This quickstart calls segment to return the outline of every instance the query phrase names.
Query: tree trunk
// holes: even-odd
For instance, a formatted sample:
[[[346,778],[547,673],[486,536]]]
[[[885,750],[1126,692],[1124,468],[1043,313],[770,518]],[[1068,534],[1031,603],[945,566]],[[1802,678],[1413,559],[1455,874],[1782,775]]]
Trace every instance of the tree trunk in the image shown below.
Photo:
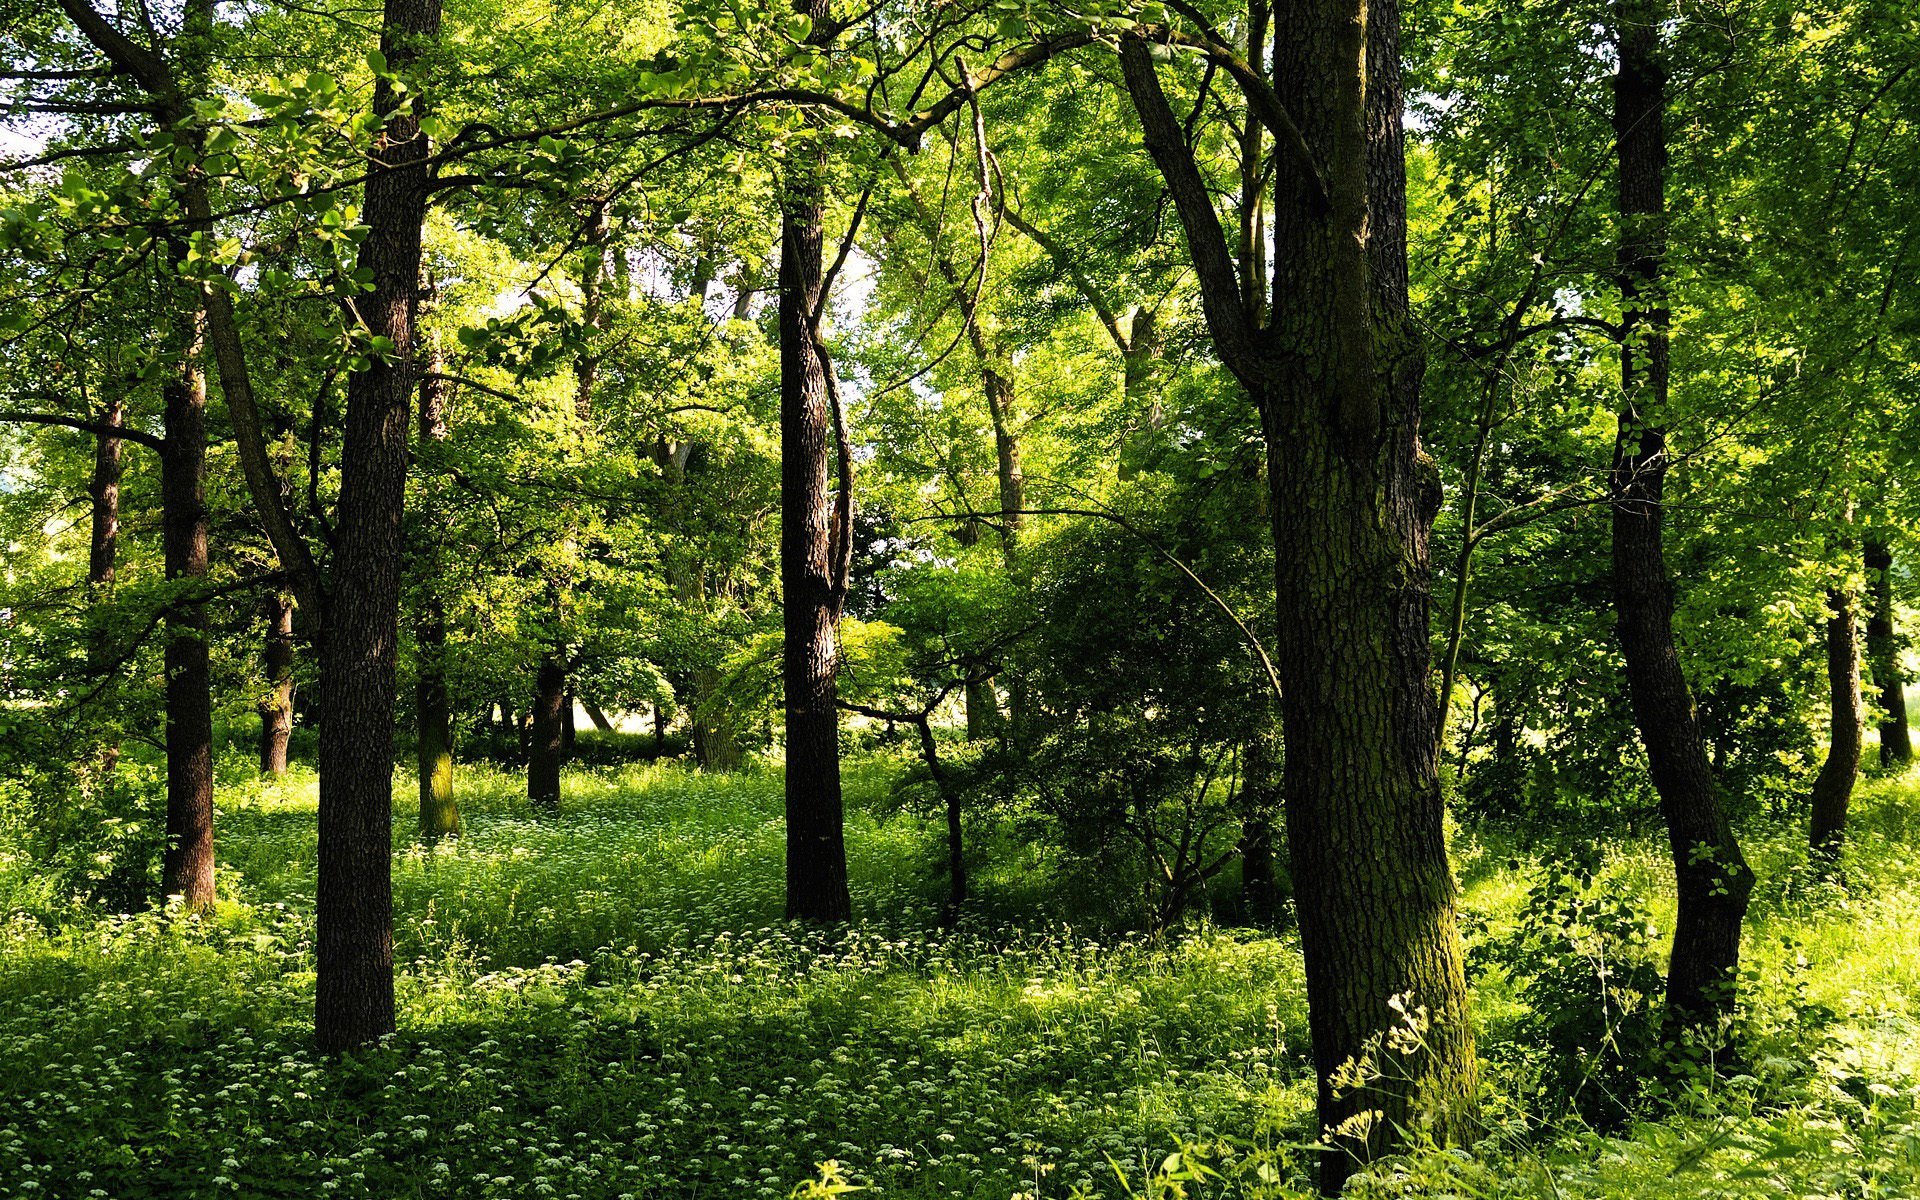
[[[957,919],[969,897],[968,876],[964,850],[961,794],[948,777],[939,757],[937,740],[932,730],[930,714],[923,712],[918,715],[916,725],[922,756],[943,803],[946,827],[949,888],[945,917],[949,924]]]
[[[162,887],[163,896],[180,896],[189,911],[210,908],[214,899],[212,740],[209,658],[204,604],[189,593],[169,607],[164,657],[166,681],[167,814]],[[204,346],[203,318],[197,307],[179,317],[183,328],[180,369],[164,386],[166,436],[162,452],[163,545],[166,577],[196,590],[204,583],[209,565],[205,495],[206,421],[207,392],[202,357]]]
[[[87,594],[98,618],[116,579],[120,490],[123,471],[123,439],[104,435],[96,437],[94,465],[89,487],[91,522],[87,582]],[[92,629],[87,649],[89,676],[98,681],[113,667],[113,647],[110,632],[103,622]],[[109,428],[123,427],[126,419],[126,402],[117,398],[109,402],[100,419]],[[99,764],[106,773],[114,770],[121,755],[117,735],[99,748]]]
[[[419,669],[416,685],[417,773],[419,796],[418,834],[429,844],[441,837],[458,835],[461,825],[459,809],[453,790],[452,714],[445,674],[445,618],[438,598],[427,600],[417,622],[416,635]]]
[[[1241,904],[1246,923],[1262,928],[1274,928],[1279,922],[1281,899],[1273,856],[1274,824],[1281,810],[1279,780],[1273,757],[1279,741],[1277,731],[1250,739],[1243,758],[1243,779],[1239,795],[1242,823],[1240,846],[1241,868]]]
[[[1860,765],[1865,717],[1853,596],[1850,590],[1840,586],[1829,591],[1828,601],[1831,612],[1826,635],[1827,670],[1830,692],[1831,732],[1829,752],[1812,788],[1810,844],[1813,857],[1830,863],[1837,858],[1844,839],[1848,808]]]
[[[560,716],[561,722],[561,757],[563,765],[574,756],[577,737],[574,694],[570,690],[565,692],[562,699]]]
[[[581,706],[598,732],[609,733],[614,731],[614,726],[605,714],[594,702],[587,700],[581,700]]]
[[[1905,697],[1905,681],[1900,665],[1893,620],[1892,556],[1888,545],[1876,535],[1869,534],[1865,542],[1864,557],[1870,600],[1866,639],[1874,681],[1879,691],[1882,717],[1879,727],[1881,764],[1888,767],[1903,765],[1913,758]]]
[[[689,733],[695,760],[702,770],[731,771],[739,769],[746,760],[732,710],[721,695],[722,675],[717,668],[703,666],[695,669],[690,683],[692,704],[689,709]]]
[[[557,657],[549,655],[542,660],[536,673],[528,754],[528,796],[533,808],[557,816],[560,804],[560,772],[563,754],[563,719],[566,673]]]
[[[290,595],[276,590],[268,596],[265,604],[266,628],[264,655],[266,692],[259,705],[261,721],[260,770],[263,775],[276,778],[286,775],[288,767],[288,748],[292,726],[293,700],[293,605]]]
[[[417,662],[416,697],[416,768],[419,802],[418,833],[427,842],[459,834],[461,824],[458,803],[453,790],[453,721],[446,672],[446,633],[444,605],[438,593],[441,557],[437,530],[432,519],[413,523],[418,535],[426,544],[415,558],[426,573],[425,594],[415,625]],[[450,435],[451,384],[441,376],[445,362],[436,336],[429,341],[426,359],[429,374],[420,383],[416,435],[422,446],[445,442]]]
[[[844,841],[835,683],[839,649],[831,500],[828,485],[831,412],[826,371],[814,334],[814,316],[822,297],[824,160],[816,150],[790,154],[783,183],[779,315],[781,369],[782,511],[781,562],[784,633],[783,677],[786,709],[786,913],[789,918],[827,922],[847,921],[851,914]],[[796,10],[813,18],[812,42],[832,35],[826,0],[797,0]]]
[[[1616,8],[1620,68],[1615,84],[1621,234],[1618,257],[1623,307],[1621,350],[1622,402],[1611,474],[1613,587],[1632,706],[1668,830],[1680,901],[1666,989],[1670,1029],[1710,1036],[1733,1003],[1742,925],[1753,880],[1721,804],[1690,691],[1675,646],[1672,628],[1673,592],[1663,556],[1663,490],[1669,464],[1662,418],[1669,384],[1668,308],[1662,276],[1666,244],[1664,181],[1667,153],[1664,122],[1666,78],[1658,41],[1663,12],[1647,0],[1621,0]]]
[[[1282,778],[1322,1124],[1332,1146],[1320,1159],[1322,1189],[1337,1192],[1355,1166],[1399,1145],[1404,1129],[1423,1128],[1444,1143],[1466,1137],[1473,1123],[1477,1075],[1437,763],[1438,712],[1429,675],[1429,532],[1438,501],[1436,472],[1418,442],[1421,352],[1407,312],[1405,186],[1397,4],[1390,0],[1356,11],[1342,0],[1310,0],[1276,25],[1273,107],[1290,114],[1303,144],[1286,151],[1320,169],[1281,171],[1274,198],[1271,324],[1261,326],[1245,301],[1211,193],[1158,81],[1146,43],[1120,40],[1122,74],[1185,231],[1215,349],[1260,406],[1268,455],[1279,624],[1276,640],[1286,758]],[[1368,1081],[1363,1088],[1341,1082],[1357,1065]]]
[[[350,376],[342,440],[335,568],[322,657],[317,924],[316,1039],[323,1053],[365,1044],[393,1031],[391,850],[392,751],[403,509],[408,461],[407,430],[414,379],[414,317],[420,279],[421,229],[429,198],[428,146],[415,109],[403,108],[388,77],[375,82],[372,110],[387,120],[371,159],[362,218],[367,230],[358,261],[374,275],[372,287],[355,305],[370,334],[388,339],[394,348]],[[391,72],[405,73],[440,28],[440,0],[385,0],[381,46]]]

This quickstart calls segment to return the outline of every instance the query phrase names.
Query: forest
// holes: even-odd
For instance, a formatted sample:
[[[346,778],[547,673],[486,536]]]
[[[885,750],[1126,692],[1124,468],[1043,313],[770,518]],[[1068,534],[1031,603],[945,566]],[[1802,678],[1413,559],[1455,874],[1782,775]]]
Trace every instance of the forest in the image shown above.
[[[1920,646],[1920,10],[1900,0],[0,0],[0,1197],[1208,1198],[1920,1197],[1920,784],[1907,708]]]

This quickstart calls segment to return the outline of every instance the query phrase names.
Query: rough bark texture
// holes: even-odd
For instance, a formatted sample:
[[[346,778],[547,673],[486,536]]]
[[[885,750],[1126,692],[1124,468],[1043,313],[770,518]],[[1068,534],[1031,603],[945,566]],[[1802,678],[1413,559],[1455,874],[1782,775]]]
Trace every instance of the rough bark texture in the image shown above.
[[[786,913],[789,918],[836,923],[850,918],[839,759],[836,675],[838,660],[838,602],[833,559],[832,500],[828,488],[831,415],[826,371],[812,330],[822,291],[823,199],[822,164],[816,152],[790,155],[783,184],[779,310],[781,369],[782,510],[781,565],[785,647],[783,670],[786,713]],[[828,35],[828,6],[824,0],[798,0],[795,10],[812,17],[815,38]]]
[[[322,1051],[339,1051],[374,1040],[394,1030],[390,853],[392,745],[403,510],[408,459],[407,428],[412,399],[415,308],[420,275],[421,227],[428,200],[427,142],[415,113],[402,109],[391,85],[384,77],[374,87],[373,110],[389,119],[371,160],[362,218],[368,229],[358,261],[373,271],[373,289],[357,299],[356,308],[371,334],[390,339],[395,351],[350,376],[342,444],[335,569],[322,659],[316,1037]],[[380,46],[392,71],[405,72],[440,26],[439,0],[386,0]]]
[[[90,598],[99,601],[110,590],[115,580],[119,531],[119,501],[122,476],[124,442],[120,437],[103,435],[96,438],[94,465],[89,485],[91,523],[87,582]],[[117,429],[125,425],[126,407],[124,401],[116,399],[108,404],[101,417],[102,425]]]
[[[1880,759],[1883,766],[1900,766],[1911,760],[1912,750],[1905,696],[1905,681],[1900,665],[1893,621],[1892,554],[1885,541],[1869,536],[1864,545],[1864,562],[1870,599],[1870,607],[1866,630],[1867,647],[1875,685],[1878,690],[1882,717],[1879,727]]]
[[[180,896],[188,909],[204,909],[214,902],[214,877],[211,688],[204,603],[182,596],[169,608],[164,656],[166,680],[167,815],[162,880],[163,896]],[[164,386],[166,437],[162,452],[163,551],[167,578],[198,590],[207,576],[208,552],[205,477],[207,389],[203,366],[203,319],[197,308],[178,316],[181,329],[179,371]]]
[[[1721,804],[1691,692],[1677,653],[1672,629],[1673,595],[1663,555],[1663,491],[1669,460],[1661,419],[1667,398],[1669,358],[1668,316],[1662,276],[1666,244],[1664,176],[1667,160],[1665,128],[1665,70],[1660,55],[1658,26],[1664,11],[1644,0],[1622,0],[1616,9],[1620,67],[1615,83],[1620,215],[1619,278],[1623,304],[1621,352],[1622,402],[1610,480],[1613,588],[1632,707],[1667,827],[1680,900],[1666,990],[1670,1030],[1710,1035],[1733,1004],[1740,938],[1752,877]]]
[[[96,437],[94,464],[89,484],[90,526],[87,595],[96,612],[109,599],[116,578],[119,531],[119,503],[123,464],[124,442],[120,437],[103,434]],[[112,639],[105,627],[94,628],[88,642],[88,675],[97,680],[113,667]],[[101,416],[102,425],[112,430],[124,427],[127,409],[123,400],[117,398],[109,402]],[[116,738],[100,746],[98,762],[104,771],[114,771],[121,752]]]
[[[1814,857],[1831,862],[1837,858],[1845,835],[1848,808],[1862,756],[1865,709],[1862,695],[1859,647],[1852,592],[1844,587],[1829,591],[1828,601],[1831,612],[1826,633],[1826,660],[1830,692],[1831,734],[1829,753],[1812,787],[1810,845]]]
[[[1321,1186],[1337,1192],[1354,1166],[1398,1144],[1401,1129],[1425,1127],[1443,1142],[1464,1137],[1471,1126],[1477,1077],[1436,757],[1438,715],[1428,674],[1429,532],[1438,497],[1433,468],[1418,444],[1418,392],[1424,362],[1407,313],[1404,165],[1396,4],[1299,3],[1275,23],[1274,89],[1262,108],[1288,112],[1321,172],[1282,171],[1273,203],[1272,323],[1263,326],[1247,304],[1210,194],[1140,41],[1122,40],[1120,64],[1150,151],[1166,180],[1185,232],[1214,346],[1260,406],[1268,452],[1279,627],[1276,640],[1286,754],[1283,789],[1319,1090],[1319,1116],[1334,1145],[1321,1159]]]
[[[265,640],[263,657],[266,689],[258,707],[262,725],[258,760],[262,774],[272,777],[284,776],[288,767],[288,750],[293,720],[293,604],[290,596],[276,591],[268,596],[265,603]]]
[[[530,803],[537,809],[550,814],[557,814],[560,806],[560,771],[563,755],[563,724],[562,711],[565,701],[566,672],[557,658],[549,656],[542,660],[536,672],[531,718],[531,731],[528,749],[528,794]]]

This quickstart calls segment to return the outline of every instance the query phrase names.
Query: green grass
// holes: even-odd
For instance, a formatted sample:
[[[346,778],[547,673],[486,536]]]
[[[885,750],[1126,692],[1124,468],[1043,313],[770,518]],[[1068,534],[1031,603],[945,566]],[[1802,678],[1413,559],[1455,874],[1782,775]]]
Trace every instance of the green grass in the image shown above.
[[[887,802],[897,762],[875,757],[848,766],[849,841],[857,923],[833,934],[781,922],[781,778],[774,772],[708,777],[666,764],[569,772],[561,819],[529,814],[517,776],[467,768],[458,780],[468,832],[430,851],[413,843],[405,800],[397,803],[394,869],[400,1034],[351,1060],[324,1061],[309,1050],[315,785],[309,773],[272,787],[222,772],[220,909],[212,919],[13,915],[0,931],[0,1196],[781,1197],[829,1158],[881,1196],[1123,1195],[1116,1162],[1136,1188],[1179,1142],[1229,1175],[1195,1195],[1293,1195],[1312,1105],[1299,955],[1291,940],[1200,926],[1160,943],[1116,933],[1082,908],[938,929],[937,830]],[[1641,1123],[1605,1136],[1545,1107],[1529,1088],[1525,982],[1488,969],[1477,982],[1483,1048],[1489,1063],[1489,1140],[1470,1156],[1423,1154],[1398,1161],[1359,1189],[1370,1194],[1485,1196],[1915,1196],[1920,1084],[1920,874],[1915,784],[1888,780],[1863,788],[1845,890],[1798,879],[1792,830],[1749,838],[1763,884],[1749,934],[1748,1062],[1688,1087]],[[1457,839],[1471,937],[1482,943],[1516,927],[1534,869],[1491,835]],[[1611,846],[1606,872],[1665,928],[1671,901],[1658,846]],[[1008,846],[979,872],[989,913],[1046,890],[1031,874],[1043,858]]]

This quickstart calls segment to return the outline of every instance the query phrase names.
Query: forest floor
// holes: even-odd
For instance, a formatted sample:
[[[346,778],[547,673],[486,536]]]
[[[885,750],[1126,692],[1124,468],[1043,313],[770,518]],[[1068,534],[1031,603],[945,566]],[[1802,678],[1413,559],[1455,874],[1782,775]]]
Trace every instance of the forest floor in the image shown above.
[[[934,827],[888,802],[897,762],[877,757],[848,765],[849,849],[858,923],[842,933],[804,932],[781,923],[781,779],[772,771],[711,778],[666,765],[570,771],[561,819],[534,819],[510,774],[463,770],[464,837],[429,851],[411,842],[407,805],[398,800],[394,862],[400,1033],[381,1048],[335,1063],[309,1049],[315,785],[310,773],[265,786],[228,762],[219,817],[222,905],[209,921],[60,908],[0,846],[0,1086],[0,1196],[782,1197],[829,1159],[877,1196],[981,1198],[1154,1195],[1201,1162],[1223,1172],[1192,1195],[1296,1195],[1312,1105],[1299,955],[1292,938],[1198,924],[1160,941],[1111,931],[1084,913],[938,928]],[[1399,1160],[1349,1194],[1453,1196],[1920,1196],[1920,780],[1863,784],[1844,888],[1806,882],[1791,829],[1748,834],[1762,882],[1748,936],[1742,1062],[1609,1105],[1636,1077],[1607,1056],[1646,1005],[1631,994],[1668,929],[1660,847],[1631,839],[1605,844],[1594,875],[1548,871],[1516,843],[1489,833],[1456,837],[1488,1090],[1488,1140],[1469,1154],[1426,1153]],[[1008,839],[982,850],[979,891],[1024,905],[1045,892],[1044,865]],[[1611,979],[1610,1020],[1582,1028],[1581,988]]]

